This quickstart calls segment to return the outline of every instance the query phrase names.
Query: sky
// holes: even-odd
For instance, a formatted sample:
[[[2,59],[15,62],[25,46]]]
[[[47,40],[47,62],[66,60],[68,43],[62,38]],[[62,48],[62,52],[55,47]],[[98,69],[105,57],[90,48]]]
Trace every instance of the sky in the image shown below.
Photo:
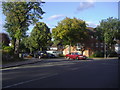
[[[71,18],[75,17],[83,20],[87,23],[92,27],[96,27],[102,19],[105,19],[109,17],[113,17],[118,18],[118,3],[116,2],[48,2],[43,5],[42,9],[46,12],[44,16],[43,14],[43,20],[39,20],[44,22],[51,28],[52,28],[57,25],[58,22],[62,20],[66,17],[70,17]]]
[[[43,4],[41,8],[46,12],[43,16],[42,14],[43,19],[41,19],[38,21],[46,23],[48,27],[52,29],[53,28],[56,26],[57,26],[58,22],[59,22],[65,18],[66,17],[72,18],[76,17],[77,18],[85,21],[89,26],[94,28],[95,27],[98,25],[99,25],[99,23],[102,19],[106,19],[110,17],[118,18],[118,2],[95,2],[91,0],[89,1],[91,2],[47,2]],[[31,25],[29,28],[28,34],[29,33],[30,33],[32,29],[35,26]],[[1,19],[0,21],[0,25],[1,23],[1,21],[3,22],[5,21],[5,19],[4,15],[2,15],[2,20]],[[0,8],[0,14],[2,13]],[[3,25],[4,23],[2,23]]]

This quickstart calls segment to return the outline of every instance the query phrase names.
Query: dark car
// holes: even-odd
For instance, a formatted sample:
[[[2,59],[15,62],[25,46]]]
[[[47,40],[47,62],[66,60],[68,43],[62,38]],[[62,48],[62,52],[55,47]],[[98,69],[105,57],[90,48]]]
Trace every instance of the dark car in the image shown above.
[[[88,58],[86,56],[81,54],[77,52],[73,52],[71,53],[65,55],[65,56],[68,60],[71,59],[78,59],[76,60],[83,59],[84,60]]]
[[[43,58],[54,58],[55,56],[55,55],[48,53],[45,51],[38,51],[38,52],[34,54],[35,59],[36,58],[40,58],[38,59]]]
[[[47,57],[50,58],[55,58],[55,55],[48,53],[47,52]]]
[[[44,51],[37,51],[39,52],[35,52],[34,55],[35,58],[45,58],[46,56],[46,52]]]
[[[120,54],[118,54],[118,59],[120,59]]]

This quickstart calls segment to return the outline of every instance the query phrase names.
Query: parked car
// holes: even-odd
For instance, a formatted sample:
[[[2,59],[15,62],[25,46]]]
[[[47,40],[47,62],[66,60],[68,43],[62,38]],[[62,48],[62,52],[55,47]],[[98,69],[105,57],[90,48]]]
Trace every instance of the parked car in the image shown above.
[[[23,58],[24,57],[28,57],[30,55],[27,53],[22,53]]]
[[[35,59],[36,58],[40,58],[38,59],[43,58],[54,58],[55,56],[55,55],[48,53],[45,51],[39,51],[35,53],[34,54]]]
[[[118,59],[120,59],[120,41],[119,43],[115,44],[115,50],[118,56]]]
[[[48,53],[52,54],[56,57],[59,57],[60,53],[61,54],[63,53],[59,51],[45,51]]]
[[[56,56],[52,54],[48,53],[47,54],[47,58],[55,58]]]
[[[66,58],[69,60],[70,59],[74,59],[79,60],[80,59],[84,59],[84,60],[88,58],[86,56],[81,54],[77,52],[71,52],[73,53],[66,54],[65,57]]]
[[[22,58],[32,58],[33,56],[33,54],[29,53],[19,53],[19,57]]]

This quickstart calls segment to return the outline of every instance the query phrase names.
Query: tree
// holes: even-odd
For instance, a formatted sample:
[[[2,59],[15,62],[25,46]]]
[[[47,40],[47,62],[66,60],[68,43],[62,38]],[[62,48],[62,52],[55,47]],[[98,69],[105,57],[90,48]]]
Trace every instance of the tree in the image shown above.
[[[52,30],[54,40],[57,41],[61,42],[65,45],[69,45],[69,52],[71,52],[70,47],[71,49],[71,45],[75,45],[76,43],[81,42],[82,43],[86,37],[87,33],[86,32],[86,25],[85,21],[75,18],[72,19],[67,17],[65,19],[58,23],[58,25],[54,28]]]
[[[33,29],[31,33],[30,37],[28,37],[26,45],[27,46],[29,47],[31,52],[32,52],[34,48],[34,50],[38,50],[42,51],[46,49],[47,49],[47,48],[51,42],[51,37],[50,28],[48,28],[48,27],[45,23],[41,22],[37,22],[39,23],[36,23],[36,25]]]
[[[101,20],[100,24],[96,29],[97,33],[95,34],[97,35],[99,40],[104,41],[105,47],[105,58],[106,56],[106,52],[107,54],[109,50],[110,52],[111,48],[109,48],[113,46],[111,45],[114,45],[116,43],[115,39],[120,39],[120,29],[119,24],[120,26],[120,21],[118,19],[111,17],[103,20]],[[107,52],[106,50],[107,48]]]
[[[3,11],[3,12],[6,17],[6,22],[5,26],[6,30],[10,35],[12,37],[12,41],[14,46],[14,50],[15,54],[18,54],[19,52],[19,48],[21,39],[26,35],[26,31],[28,30],[28,26],[31,24],[35,23],[40,19],[42,18],[41,15],[44,14],[44,13],[41,8],[41,3],[44,3],[42,2],[4,2],[2,3]]]

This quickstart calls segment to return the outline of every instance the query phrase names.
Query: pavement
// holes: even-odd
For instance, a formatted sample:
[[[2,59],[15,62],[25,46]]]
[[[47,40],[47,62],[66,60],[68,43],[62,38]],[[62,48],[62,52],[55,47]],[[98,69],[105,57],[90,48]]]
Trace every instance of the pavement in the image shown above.
[[[25,61],[14,62],[2,65],[0,65],[0,69],[8,68],[12,67],[21,66],[23,65],[36,63],[42,61],[44,59],[37,59],[39,58],[34,59],[36,58],[33,58],[29,59]]]
[[[23,65],[36,63],[41,61],[45,59],[32,58],[29,59],[25,61],[15,62],[14,62],[2,65],[0,65],[0,69],[8,68],[12,67],[21,66]],[[104,61],[104,58],[93,58],[93,61],[95,59],[96,60],[103,59]],[[106,58],[109,59],[114,59],[112,58]],[[117,58],[116,57],[116,59],[117,59]]]

